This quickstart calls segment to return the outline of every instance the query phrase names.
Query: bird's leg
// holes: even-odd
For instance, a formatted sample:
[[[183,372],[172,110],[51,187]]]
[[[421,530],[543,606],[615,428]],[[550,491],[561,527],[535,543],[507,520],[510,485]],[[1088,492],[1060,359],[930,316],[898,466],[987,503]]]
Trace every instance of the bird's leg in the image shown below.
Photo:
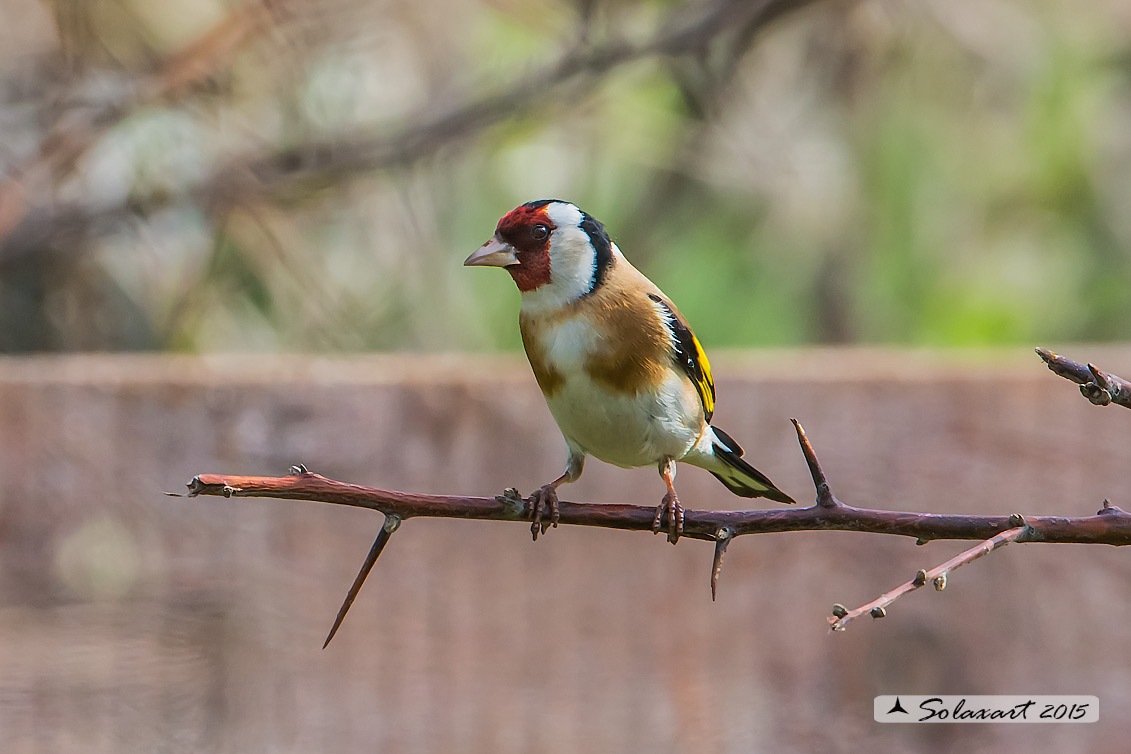
[[[568,481],[568,472],[555,480],[534,491],[531,495],[530,501],[532,507],[533,521],[531,528],[533,540],[537,541],[540,533],[544,533],[551,525],[557,528],[559,517],[559,508],[558,504],[557,487]],[[549,521],[543,522],[543,515],[548,508]]]
[[[544,534],[551,525],[556,528],[559,521],[559,513],[557,488],[563,484],[575,481],[581,474],[585,456],[576,454],[571,450],[565,471],[560,477],[536,490],[531,494],[530,501],[532,509],[532,522],[531,529],[533,540],[537,541],[539,534]],[[542,520],[547,507],[549,515],[549,521]]]
[[[684,529],[684,511],[674,488],[674,479],[676,475],[676,465],[674,459],[666,459],[659,464],[659,471],[667,486],[667,491],[656,511],[652,526],[654,533],[659,533],[665,513],[669,513],[668,538],[669,543],[676,544]]]

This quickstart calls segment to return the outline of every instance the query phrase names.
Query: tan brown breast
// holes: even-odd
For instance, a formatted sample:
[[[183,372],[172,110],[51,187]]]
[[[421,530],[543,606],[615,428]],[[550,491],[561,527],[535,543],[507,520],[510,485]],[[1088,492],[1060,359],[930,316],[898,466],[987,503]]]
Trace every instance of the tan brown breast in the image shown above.
[[[543,345],[539,337],[544,323],[540,318],[533,318],[520,316],[520,331],[525,351],[537,382],[546,398],[552,398],[564,383],[564,379],[559,371],[549,362]]]
[[[520,318],[520,329],[525,349],[539,385],[546,397],[552,397],[565,381],[563,375],[550,361],[544,347],[547,330],[566,320],[584,318],[593,329],[592,345],[583,366],[585,373],[594,381],[616,392],[634,395],[662,382],[671,365],[671,335],[647,294],[659,290],[621,257],[614,271],[598,290],[553,313],[523,314]]]
[[[652,302],[645,295],[616,289],[603,292],[602,300],[594,302],[595,319],[604,336],[601,341],[601,347],[592,354],[585,364],[585,370],[594,381],[626,394],[636,394],[663,381],[665,373],[670,367],[670,337]]]

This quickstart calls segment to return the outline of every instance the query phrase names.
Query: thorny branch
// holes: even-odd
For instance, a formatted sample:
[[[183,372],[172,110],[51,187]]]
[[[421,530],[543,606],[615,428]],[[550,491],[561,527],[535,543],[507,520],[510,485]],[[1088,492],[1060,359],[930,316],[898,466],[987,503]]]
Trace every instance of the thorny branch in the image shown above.
[[[1052,352],[1039,346],[1036,351],[1052,372],[1079,385],[1081,394],[1095,405],[1105,406],[1113,403],[1131,409],[1131,383],[1122,378],[1099,369],[1092,362],[1086,366]]]
[[[991,516],[919,513],[857,508],[843,503],[833,494],[826,475],[801,425],[793,422],[816,489],[816,504],[806,508],[781,510],[686,511],[684,536],[716,543],[711,572],[712,597],[716,592],[723,555],[731,540],[740,535],[791,531],[840,530],[914,537],[919,545],[935,539],[982,540],[981,544],[928,571],[920,570],[914,579],[851,613],[838,604],[830,621],[834,629],[841,630],[848,621],[866,611],[876,617],[884,616],[884,607],[903,594],[931,581],[940,589],[950,571],[1005,544],[1032,542],[1131,545],[1131,515],[1106,501],[1096,515],[1081,517],[1023,516],[1016,514]],[[381,550],[402,521],[416,516],[509,521],[530,521],[532,504],[512,489],[494,498],[417,494],[378,489],[332,480],[297,466],[288,477],[262,477],[207,474],[194,477],[189,484],[189,496],[259,497],[304,500],[368,508],[385,513],[386,522],[340,610],[327,644],[344,617]],[[559,502],[560,524],[651,532],[655,509],[651,506]]]
[[[129,213],[150,211],[172,203],[188,201],[210,209],[291,190],[296,184],[407,166],[434,153],[447,144],[466,138],[548,100],[562,86],[584,77],[597,77],[637,60],[703,54],[716,39],[737,34],[747,41],[773,20],[816,0],[717,0],[676,8],[652,36],[639,42],[617,38],[595,42],[582,33],[577,44],[549,65],[516,80],[506,88],[438,110],[431,105],[406,118],[399,127],[374,134],[374,128],[274,151],[243,155],[223,165],[201,181],[178,192],[149,196],[131,196],[127,203],[105,206],[93,198],[88,203],[35,205],[35,199],[22,197],[18,183],[0,184],[0,211],[7,193],[10,204],[19,204],[0,225],[0,259],[24,255],[57,240],[110,224]],[[142,90],[149,97],[179,89],[185,81],[217,69],[250,35],[262,27],[258,6],[249,2],[247,14],[202,40],[191,49],[205,61],[173,59]],[[94,141],[88,133],[67,152],[69,162]]]
[[[963,552],[939,566],[929,570],[920,569],[913,578],[879,597],[873,601],[853,610],[848,610],[838,604],[833,606],[833,616],[830,620],[831,629],[835,631],[843,630],[848,622],[866,613],[875,618],[886,617],[886,606],[907,593],[923,586],[927,583],[932,583],[938,592],[946,588],[948,573],[985,555],[997,548],[1019,540],[1026,532],[1022,517],[1015,514],[1014,518],[1018,519],[1022,525],[1007,530]]]

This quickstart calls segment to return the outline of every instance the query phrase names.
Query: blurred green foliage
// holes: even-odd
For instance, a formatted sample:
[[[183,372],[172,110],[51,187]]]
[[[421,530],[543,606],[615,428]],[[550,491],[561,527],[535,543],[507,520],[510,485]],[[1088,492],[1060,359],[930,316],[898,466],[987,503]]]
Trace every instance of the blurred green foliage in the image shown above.
[[[819,2],[781,18],[738,47],[713,43],[701,56],[649,57],[533,90],[485,127],[473,125],[393,168],[330,171],[250,197],[216,192],[204,203],[192,187],[214,179],[234,156],[383,138],[447,108],[505,91],[566,54],[585,30],[590,40],[648,39],[681,5],[595,3],[585,24],[574,5],[516,2],[476,5],[435,2],[381,6],[334,0],[313,9],[297,5],[195,87],[126,111],[92,140],[68,172],[54,172],[47,190],[26,192],[33,205],[62,201],[121,203],[127,216],[15,256],[0,257],[0,350],[112,349],[222,350],[517,349],[517,295],[507,275],[460,267],[461,259],[490,235],[498,217],[520,202],[542,197],[568,198],[603,220],[624,253],[675,299],[709,348],[850,342],[945,346],[1127,339],[1131,327],[1131,16],[1120,2],[946,3]],[[186,23],[128,2],[87,5],[57,0],[52,18],[27,21],[46,36],[38,48],[5,56],[4,126],[12,130],[5,179],[24,181],[19,171],[70,114],[25,85],[47,76],[58,90],[96,96],[99,83],[139,75],[190,44],[161,25]],[[224,20],[229,6],[203,3],[198,35]],[[0,0],[13,13],[26,0]]]

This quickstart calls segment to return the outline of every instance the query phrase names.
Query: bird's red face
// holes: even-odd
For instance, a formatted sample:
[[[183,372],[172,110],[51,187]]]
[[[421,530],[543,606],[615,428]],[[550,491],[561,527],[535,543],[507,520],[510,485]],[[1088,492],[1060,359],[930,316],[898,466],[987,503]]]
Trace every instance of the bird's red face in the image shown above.
[[[551,238],[557,226],[547,213],[546,206],[549,202],[540,201],[521,205],[504,216],[499,222],[493,237],[465,261],[465,265],[496,266],[505,267],[515,281],[520,291],[526,292],[534,290],[550,282],[550,250]]]

